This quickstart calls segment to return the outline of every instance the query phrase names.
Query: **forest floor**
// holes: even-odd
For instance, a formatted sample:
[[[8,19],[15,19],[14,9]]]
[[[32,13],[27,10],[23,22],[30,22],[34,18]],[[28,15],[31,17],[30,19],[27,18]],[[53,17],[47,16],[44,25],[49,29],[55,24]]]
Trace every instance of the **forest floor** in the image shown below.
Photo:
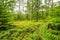
[[[46,21],[41,20],[37,22],[33,21],[16,21],[10,22],[14,25],[19,26],[23,26],[34,25],[43,24],[47,23],[51,23],[52,22],[48,22]]]
[[[60,37],[57,36],[60,35],[60,33],[59,35],[60,31],[58,34],[58,31],[54,30],[51,30],[47,29],[49,23],[55,23],[53,22],[55,21],[52,22],[50,19],[49,21],[39,20],[38,22],[32,21],[16,21],[14,22],[13,20],[12,24],[17,26],[19,28],[17,29],[22,28],[25,30],[25,29],[29,30],[27,31],[29,34],[29,35],[32,34],[28,32],[35,30],[33,34],[30,36],[34,35],[35,35],[33,38],[35,38],[35,36],[36,36],[36,39],[38,35],[39,37],[38,36],[39,39],[40,40],[41,40],[42,37],[42,40],[59,40]],[[25,37],[25,40],[27,40],[28,39],[29,40],[33,40],[28,38],[27,39]],[[40,37],[41,37],[41,38],[40,39]],[[29,36],[28,36],[28,37],[29,37]]]
[[[55,30],[51,30],[47,29],[48,25],[48,23],[53,23],[50,19],[50,21],[39,20],[38,22],[32,21],[28,21],[24,20],[26,21],[14,21],[10,22],[11,24],[16,26],[17,27],[4,31],[0,32],[0,39],[3,40],[60,40],[60,32],[59,32]],[[58,38],[58,36],[59,36],[59,37]]]

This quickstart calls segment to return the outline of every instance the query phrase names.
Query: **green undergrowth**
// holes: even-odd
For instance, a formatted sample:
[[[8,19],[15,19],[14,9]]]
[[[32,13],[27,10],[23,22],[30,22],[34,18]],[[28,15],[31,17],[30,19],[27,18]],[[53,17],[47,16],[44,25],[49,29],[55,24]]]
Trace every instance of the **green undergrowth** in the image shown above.
[[[0,40],[60,40],[60,31],[56,30],[50,29],[47,28],[47,23],[41,23],[43,24],[39,23],[41,24],[38,24],[34,25],[36,24],[32,25],[31,24],[26,26],[20,27],[11,28],[11,29],[3,31],[0,31]]]

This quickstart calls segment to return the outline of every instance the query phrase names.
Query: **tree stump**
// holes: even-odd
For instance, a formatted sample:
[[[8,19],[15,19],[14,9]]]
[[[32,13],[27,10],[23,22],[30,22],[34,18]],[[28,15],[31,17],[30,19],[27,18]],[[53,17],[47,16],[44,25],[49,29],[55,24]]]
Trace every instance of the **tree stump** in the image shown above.
[[[52,25],[51,23],[48,23],[47,28],[50,29],[51,29]]]

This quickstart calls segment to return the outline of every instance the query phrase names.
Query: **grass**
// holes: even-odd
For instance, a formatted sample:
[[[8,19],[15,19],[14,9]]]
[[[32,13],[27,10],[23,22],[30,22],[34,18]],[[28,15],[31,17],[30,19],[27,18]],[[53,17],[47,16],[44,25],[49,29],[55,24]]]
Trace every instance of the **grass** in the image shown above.
[[[38,21],[40,22],[30,21],[16,21],[10,22],[14,25],[19,26],[24,26],[35,25],[46,23],[42,20]]]
[[[11,23],[12,25],[16,25],[16,27],[5,31],[2,31],[0,32],[0,38],[1,40],[60,40],[60,36],[59,36],[60,35],[60,32],[55,30],[50,30],[50,29],[47,29],[47,25],[48,23],[53,23],[52,20],[48,21],[39,20],[38,22],[34,22],[34,21],[12,21]],[[58,37],[59,36],[59,37]]]

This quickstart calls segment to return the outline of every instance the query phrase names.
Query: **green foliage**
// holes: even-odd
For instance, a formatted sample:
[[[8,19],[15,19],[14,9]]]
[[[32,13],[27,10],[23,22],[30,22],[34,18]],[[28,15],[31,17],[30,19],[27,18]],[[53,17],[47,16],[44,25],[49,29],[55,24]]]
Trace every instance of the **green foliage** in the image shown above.
[[[27,0],[27,8],[26,6],[27,10],[27,12],[28,13],[24,14],[20,12],[16,14],[12,14],[13,12],[14,7],[15,3],[14,5],[15,0],[0,0],[0,40],[60,40],[60,5],[58,4],[57,6],[54,2],[53,4],[53,0],[45,0],[45,5],[42,4],[42,0]],[[22,24],[20,24],[22,26],[16,26],[12,24],[8,23],[12,21],[13,23],[13,20],[15,24],[15,20],[16,21],[19,20],[18,22],[20,21],[21,22],[23,20],[30,20],[34,21],[34,23],[32,22],[33,23],[28,25],[29,22],[28,21],[25,23],[22,22]],[[37,20],[43,20],[43,23],[40,21]],[[36,24],[34,24],[35,22],[35,20],[39,22],[36,22]],[[28,23],[27,24],[27,25],[24,24]],[[16,23],[18,24],[20,23]],[[49,25],[50,24],[52,25]]]
[[[11,1],[7,0],[0,0],[0,20],[1,24],[4,24],[10,21],[12,20],[10,19],[13,19],[11,15],[13,9],[14,1],[15,0],[9,0]]]
[[[15,25],[9,24],[5,24],[0,26],[0,31],[4,31],[17,27]]]
[[[47,29],[45,22],[44,24],[40,24],[40,25],[38,24],[37,25],[35,24],[35,25],[29,25],[27,27],[24,26],[24,27],[16,27],[16,28],[13,28],[5,31],[0,31],[0,38],[1,40],[60,40],[60,38],[59,38],[60,36],[59,35],[60,35],[60,32],[56,30],[50,30],[50,29]],[[59,36],[59,37],[58,36]]]
[[[9,24],[8,22],[15,20],[14,19],[12,12],[13,13],[14,4],[14,0],[0,0],[0,31],[8,30],[9,29],[13,28],[13,25]]]

